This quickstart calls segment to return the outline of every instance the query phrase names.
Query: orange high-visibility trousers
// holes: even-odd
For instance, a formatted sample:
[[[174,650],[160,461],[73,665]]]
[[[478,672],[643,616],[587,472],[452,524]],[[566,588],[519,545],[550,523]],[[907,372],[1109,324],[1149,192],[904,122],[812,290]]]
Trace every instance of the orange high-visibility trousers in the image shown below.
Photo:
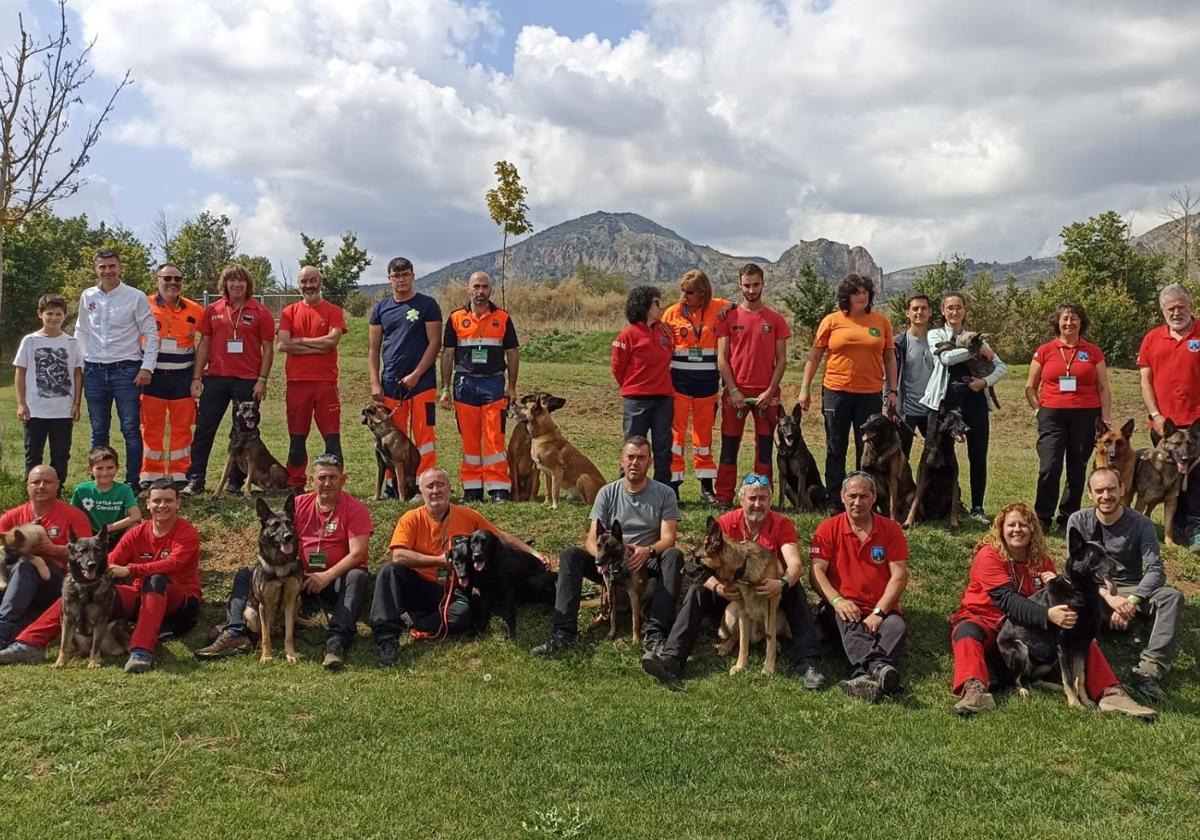
[[[436,467],[436,389],[432,388],[413,394],[407,399],[403,400],[385,396],[382,401],[384,406],[394,411],[393,420],[396,426],[407,434],[417,448],[421,456],[418,471],[418,477],[427,470]]]
[[[480,489],[489,493],[496,491],[511,491],[512,485],[508,467],[504,429],[504,416],[507,405],[505,398],[481,405],[455,401],[455,415],[462,443],[463,457],[459,475],[463,490]]]
[[[674,400],[674,417],[673,421],[671,478],[672,482],[683,482],[685,474],[684,448],[687,432],[689,413],[692,419],[693,466],[697,479],[714,479],[718,473],[712,450],[712,440],[718,394],[695,398],[675,391]]]
[[[191,462],[191,447],[197,408],[195,399],[190,396],[184,398],[166,399],[142,394],[140,404],[141,430],[144,449],[141,476],[141,481],[151,481],[166,477],[174,481],[186,481]],[[169,419],[169,443],[165,449],[166,430]]]

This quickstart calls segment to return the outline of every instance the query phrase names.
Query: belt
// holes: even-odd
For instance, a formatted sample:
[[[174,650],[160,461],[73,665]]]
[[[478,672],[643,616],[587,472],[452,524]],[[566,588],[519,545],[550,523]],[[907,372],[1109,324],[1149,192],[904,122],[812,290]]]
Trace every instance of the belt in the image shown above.
[[[100,369],[113,369],[128,365],[141,365],[141,359],[131,359],[114,362],[104,363],[85,361],[85,366]]]

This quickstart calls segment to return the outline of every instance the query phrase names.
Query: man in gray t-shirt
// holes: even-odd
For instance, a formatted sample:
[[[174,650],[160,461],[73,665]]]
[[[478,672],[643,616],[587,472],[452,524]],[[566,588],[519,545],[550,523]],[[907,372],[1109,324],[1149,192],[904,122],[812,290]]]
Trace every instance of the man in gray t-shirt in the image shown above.
[[[560,553],[554,618],[550,640],[532,650],[536,656],[553,657],[573,646],[578,635],[578,618],[583,577],[598,583],[604,580],[596,564],[597,542],[601,528],[608,530],[618,521],[628,550],[626,565],[631,570],[644,569],[648,576],[657,578],[644,637],[645,650],[655,650],[664,640],[674,621],[683,558],[675,543],[679,514],[677,501],[672,488],[648,478],[651,456],[650,444],[643,436],[630,436],[623,444],[620,458],[624,477],[602,487],[594,501],[585,546],[570,546]]]
[[[1184,600],[1180,592],[1167,585],[1155,530],[1149,518],[1123,505],[1124,491],[1119,473],[1111,468],[1098,468],[1088,478],[1088,493],[1096,507],[1082,509],[1069,516],[1066,532],[1074,530],[1091,540],[1099,527],[1101,540],[1118,567],[1113,580],[1119,593],[1114,595],[1101,586],[1106,620],[1111,629],[1124,631],[1139,614],[1150,618],[1152,622],[1149,641],[1133,673],[1139,690],[1152,700],[1166,699],[1159,683],[1175,658],[1179,620]]]
[[[910,453],[915,430],[919,430],[924,437],[927,428],[928,410],[921,402],[934,366],[934,360],[927,340],[931,311],[930,299],[922,294],[914,294],[908,298],[905,311],[909,324],[909,329],[896,335],[894,341],[896,353],[899,396],[898,407],[904,421],[900,431],[902,447],[906,458]]]

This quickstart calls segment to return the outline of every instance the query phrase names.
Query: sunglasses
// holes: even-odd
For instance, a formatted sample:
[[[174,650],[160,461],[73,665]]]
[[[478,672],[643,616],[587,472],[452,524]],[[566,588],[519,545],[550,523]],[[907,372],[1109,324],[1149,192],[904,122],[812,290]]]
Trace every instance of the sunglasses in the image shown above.
[[[765,475],[752,473],[745,476],[742,483],[748,486],[757,484],[763,486],[770,486],[770,478]]]
[[[169,284],[181,284],[183,279],[182,276],[159,276],[159,280]]]

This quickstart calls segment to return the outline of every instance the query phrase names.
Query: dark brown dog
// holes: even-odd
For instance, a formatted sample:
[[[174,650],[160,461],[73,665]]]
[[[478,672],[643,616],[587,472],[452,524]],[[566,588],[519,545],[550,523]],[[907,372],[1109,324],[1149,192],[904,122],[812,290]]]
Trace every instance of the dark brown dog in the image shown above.
[[[1138,450],[1134,478],[1136,497],[1134,508],[1148,516],[1159,503],[1164,504],[1164,528],[1165,544],[1171,548],[1177,545],[1174,532],[1174,519],[1183,482],[1193,466],[1200,457],[1200,423],[1195,423],[1188,429],[1179,429],[1169,418],[1164,425],[1164,435],[1153,449]]]
[[[547,479],[546,503],[557,510],[559,495],[565,492],[568,497],[591,504],[605,482],[603,476],[593,463],[566,439],[551,416],[549,405],[554,398],[550,394],[524,396],[518,406],[518,416],[525,425],[531,439],[531,454],[533,461]]]
[[[1130,419],[1118,430],[1113,429],[1101,419],[1097,418],[1095,424],[1095,445],[1093,463],[1093,468],[1111,468],[1119,473],[1124,493],[1124,504],[1128,506],[1132,503],[1135,487],[1135,471],[1137,455],[1130,441],[1135,428],[1135,419]]]
[[[300,602],[300,592],[303,570],[299,555],[299,541],[294,522],[294,496],[288,495],[282,513],[276,514],[262,498],[257,499],[255,508],[261,524],[257,562],[253,570],[250,601],[245,608],[243,616],[247,626],[251,631],[261,634],[261,648],[260,663],[273,660],[272,634],[281,615],[283,620],[285,657],[290,664],[299,661],[294,644],[294,636]]]
[[[114,580],[108,574],[106,526],[102,526],[98,534],[87,538],[77,538],[72,528],[68,530],[69,542],[68,570],[63,580],[61,607],[61,640],[59,653],[53,667],[63,668],[76,653],[88,655],[88,669],[100,668],[102,653],[117,654],[127,649],[128,637],[122,638],[113,616],[119,611]]]
[[[608,528],[597,520],[597,554],[596,563],[604,582],[604,593],[600,615],[594,625],[602,621],[606,615],[610,626],[608,638],[616,639],[618,627],[616,593],[621,590],[627,594],[632,620],[632,640],[635,645],[640,645],[642,640],[641,626],[644,601],[649,596],[648,581],[644,568],[635,572],[629,569],[626,563],[631,546],[624,544],[621,523],[614,520]]]
[[[253,484],[266,491],[279,491],[287,488],[287,470],[268,450],[261,436],[261,417],[259,403],[256,399],[236,403],[232,416],[232,426],[226,466],[216,492],[217,496],[224,492],[235,465],[244,473],[243,495],[249,499]]]
[[[376,439],[375,453],[377,464],[377,479],[374,500],[383,499],[382,491],[386,471],[390,468],[393,472],[398,497],[402,502],[411,498],[417,493],[417,472],[420,461],[420,453],[416,446],[395,423],[393,417],[394,413],[379,403],[371,403],[362,410],[363,424],[368,426]]]
[[[50,572],[43,558],[30,553],[33,548],[48,537],[43,526],[30,523],[15,526],[12,530],[0,532],[0,543],[3,547],[3,556],[0,560],[0,592],[4,591],[7,587],[11,570],[18,562],[27,562],[34,566],[43,582],[50,580]]]
[[[955,445],[964,442],[968,427],[957,409],[949,409],[943,404],[939,411],[929,415],[927,435],[919,464],[912,505],[902,526],[909,529],[919,522],[929,519],[948,518],[950,527],[956,530],[961,506],[961,491],[959,483],[959,467]]]
[[[941,342],[936,345],[933,352],[938,355],[947,350],[959,348],[967,349],[969,353],[966,363],[969,374],[975,378],[983,379],[994,372],[995,368],[994,362],[981,355],[982,348],[988,337],[985,333],[965,331],[955,336],[954,341]],[[989,397],[995,408],[999,411],[1000,405],[993,386],[988,386],[986,390]]]
[[[876,510],[898,522],[911,508],[916,487],[909,461],[904,455],[897,422],[878,413],[869,417],[862,429],[864,445],[861,468],[875,479],[878,490]]]
[[[508,405],[508,416],[517,421],[513,425],[507,448],[507,454],[510,476],[513,484],[512,501],[529,502],[535,501],[539,490],[541,474],[534,463],[531,453],[531,440],[526,424],[520,421],[518,403]],[[566,404],[566,399],[552,396],[544,391],[522,397],[521,399],[546,400],[547,409],[552,413]]]
[[[786,501],[791,503],[794,510],[811,511],[824,504],[826,494],[815,459],[808,448],[802,434],[800,405],[795,404],[790,415],[781,413],[776,426],[777,457],[779,492],[779,509],[783,511]]]

